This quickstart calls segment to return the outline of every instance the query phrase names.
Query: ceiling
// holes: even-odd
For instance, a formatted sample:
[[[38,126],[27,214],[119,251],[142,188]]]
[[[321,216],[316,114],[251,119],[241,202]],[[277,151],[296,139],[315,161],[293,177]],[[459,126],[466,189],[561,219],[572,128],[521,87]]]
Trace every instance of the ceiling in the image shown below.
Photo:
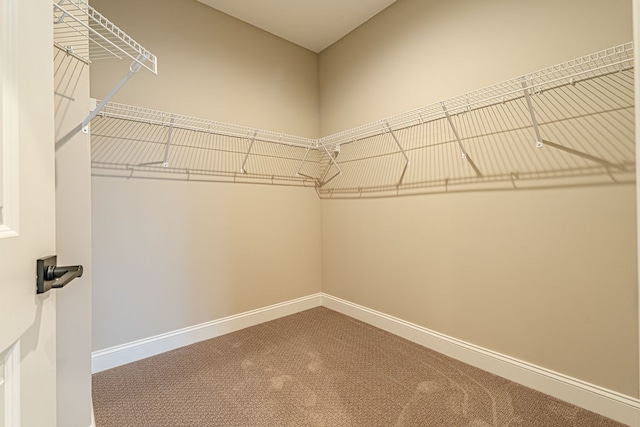
[[[202,3],[282,38],[315,52],[320,52],[396,1],[397,0],[197,0]]]

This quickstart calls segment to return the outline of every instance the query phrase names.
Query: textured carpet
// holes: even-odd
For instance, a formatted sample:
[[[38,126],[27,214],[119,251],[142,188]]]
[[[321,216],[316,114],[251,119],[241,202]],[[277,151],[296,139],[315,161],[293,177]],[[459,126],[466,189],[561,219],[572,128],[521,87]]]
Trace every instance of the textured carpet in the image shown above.
[[[93,400],[97,427],[148,426],[407,426],[467,427],[558,426],[623,426],[618,423],[470,366],[328,309],[320,307],[99,373],[93,376]]]

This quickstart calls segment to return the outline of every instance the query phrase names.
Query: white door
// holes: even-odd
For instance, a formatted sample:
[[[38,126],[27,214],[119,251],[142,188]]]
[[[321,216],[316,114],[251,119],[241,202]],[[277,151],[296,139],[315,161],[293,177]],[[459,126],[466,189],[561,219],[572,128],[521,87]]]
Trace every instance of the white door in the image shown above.
[[[36,258],[55,254],[55,217],[53,86],[53,29],[51,3],[39,0],[0,0],[0,367],[0,399],[0,426],[55,425],[55,293],[36,295],[35,286]],[[41,415],[34,414],[39,410],[43,411]],[[39,390],[41,399],[36,401]]]

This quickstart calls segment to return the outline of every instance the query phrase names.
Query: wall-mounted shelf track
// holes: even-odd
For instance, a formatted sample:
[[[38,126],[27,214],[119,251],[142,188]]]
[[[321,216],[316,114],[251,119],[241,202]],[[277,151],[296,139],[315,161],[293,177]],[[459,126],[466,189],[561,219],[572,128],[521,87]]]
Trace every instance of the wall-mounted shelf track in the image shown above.
[[[114,88],[105,98],[105,103],[109,101],[126,82],[136,73],[143,68],[157,75],[157,57],[93,8],[84,0],[53,0],[54,46],[88,65],[93,61],[105,59],[127,59],[131,61],[126,74]],[[86,132],[86,126],[104,105],[100,103],[89,116],[82,122],[82,128]]]
[[[165,177],[172,173],[191,179],[195,176],[236,181],[244,179],[314,185],[322,198],[391,196],[416,193],[464,190],[631,182],[635,177],[633,44],[627,43],[405,113],[383,119],[316,140],[308,139],[111,103],[94,122],[92,134],[94,173],[115,173],[136,176],[142,172],[155,173]]]

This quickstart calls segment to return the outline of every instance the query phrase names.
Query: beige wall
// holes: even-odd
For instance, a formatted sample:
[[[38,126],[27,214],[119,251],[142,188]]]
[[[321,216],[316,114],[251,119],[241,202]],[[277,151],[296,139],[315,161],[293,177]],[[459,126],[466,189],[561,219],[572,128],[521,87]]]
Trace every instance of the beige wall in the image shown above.
[[[638,396],[638,358],[635,188],[629,185],[616,186],[446,194],[372,200],[322,200],[322,227],[323,291],[457,338],[632,396]],[[321,135],[326,134],[435,102],[588,53],[631,40],[631,1],[541,1],[535,3],[500,0],[478,2],[458,0],[448,1],[401,0],[320,54]]]
[[[145,70],[140,71],[118,94],[114,101],[203,118],[314,138],[318,137],[319,127],[318,123],[317,55],[193,0],[92,0],[92,5],[159,58],[159,74],[155,76]],[[92,65],[91,96],[102,99],[127,71],[128,63],[124,61],[103,61]]]
[[[319,292],[321,288],[320,239],[320,203],[312,189],[243,184],[239,185],[93,177],[93,240],[94,262],[93,313],[93,349],[97,350]],[[191,0],[135,1],[95,0],[92,4],[159,57],[159,76],[143,71],[128,82],[115,101],[310,137],[318,135],[317,55]],[[94,63],[91,67],[91,95],[102,97],[126,71],[128,63]]]
[[[540,190],[506,193],[488,192],[403,198],[390,200],[322,201],[323,291],[423,326],[441,333],[605,387],[637,397],[637,302],[635,296],[635,200],[632,186],[572,189]]]
[[[320,255],[320,203],[312,189],[257,185],[209,183],[93,177],[94,298],[93,315],[94,349],[101,349],[319,292],[321,288]]]

